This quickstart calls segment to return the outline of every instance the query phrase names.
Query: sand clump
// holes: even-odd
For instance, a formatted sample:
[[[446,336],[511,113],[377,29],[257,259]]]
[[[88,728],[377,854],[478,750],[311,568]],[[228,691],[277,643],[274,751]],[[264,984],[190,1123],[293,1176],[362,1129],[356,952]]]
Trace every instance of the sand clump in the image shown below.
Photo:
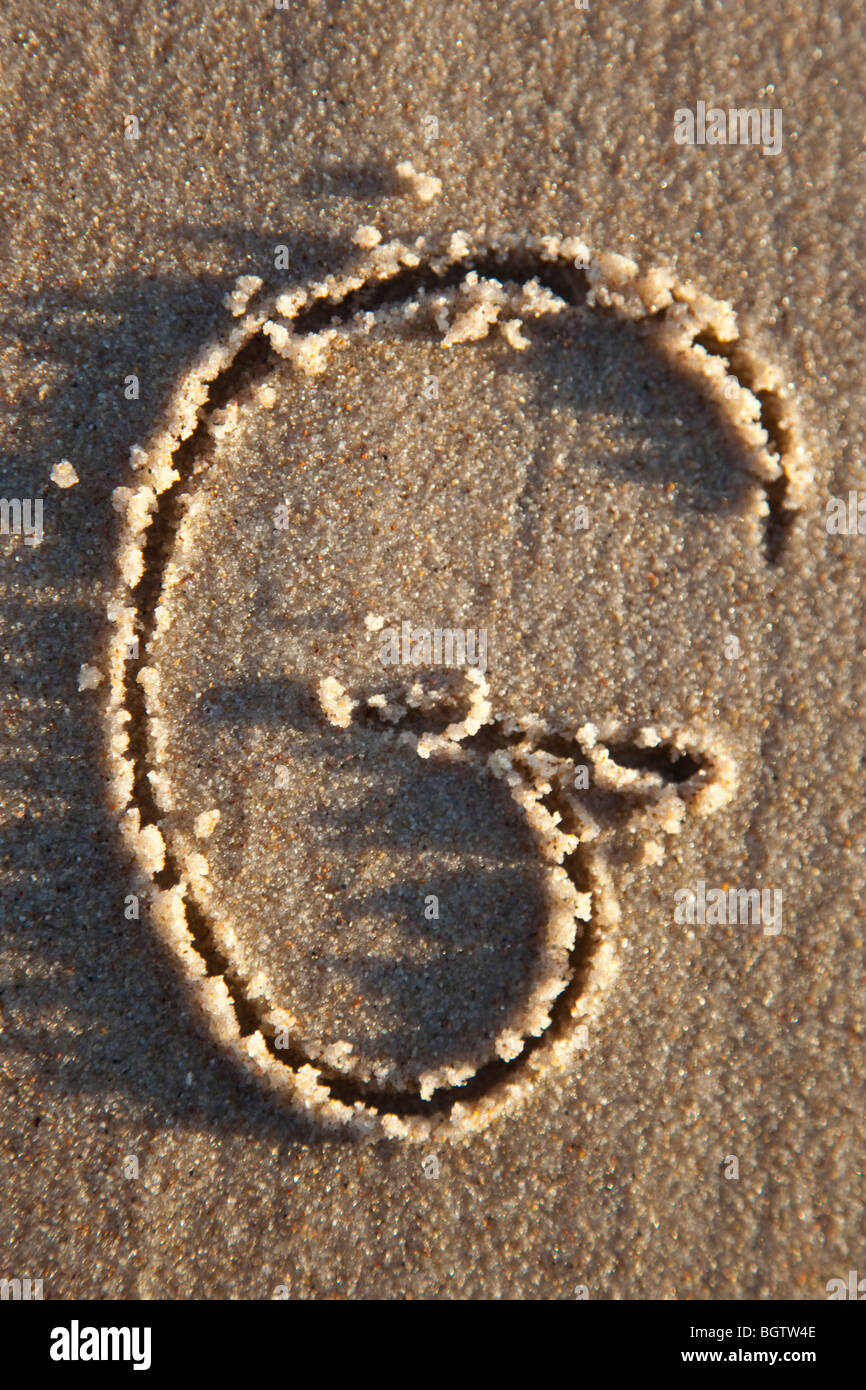
[[[442,192],[442,183],[440,179],[430,174],[417,171],[412,161],[406,160],[396,165],[396,171],[399,177],[409,184],[414,195],[423,204],[428,204],[437,198]]]
[[[80,480],[74,467],[69,460],[64,459],[55,464],[51,471],[51,480],[62,489],[67,489],[76,485]]]

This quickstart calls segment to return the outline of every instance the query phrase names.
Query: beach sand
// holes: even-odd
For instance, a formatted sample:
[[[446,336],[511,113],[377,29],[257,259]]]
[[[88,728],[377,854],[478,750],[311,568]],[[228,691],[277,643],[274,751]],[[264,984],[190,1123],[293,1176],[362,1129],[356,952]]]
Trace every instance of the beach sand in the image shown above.
[[[852,8],[818,20],[792,5],[749,17],[687,14],[670,5],[434,8],[121,4],[67,17],[60,35],[34,6],[14,1],[3,15],[4,497],[43,500],[42,544],[3,535],[5,708],[2,1122],[5,1277],[43,1278],[46,1298],[574,1298],[820,1298],[862,1251],[863,535],[827,533],[826,501],[863,487],[862,327],[862,24]],[[701,102],[782,110],[783,149],[674,142],[674,111]],[[778,913],[759,922],[677,921],[682,893],[701,886],[768,891]],[[217,383],[186,446],[160,440],[210,350],[235,329],[237,353],[203,372]],[[455,671],[403,652],[403,625],[463,633],[475,657]],[[131,595],[141,610],[139,653],[111,658]],[[139,587],[133,521],[152,482],[156,522],[140,531],[144,577]],[[587,244],[589,269],[552,250],[550,236]],[[174,492],[151,466],[162,450],[182,475]],[[332,288],[295,312],[279,294]],[[191,941],[172,887],[183,879]]]

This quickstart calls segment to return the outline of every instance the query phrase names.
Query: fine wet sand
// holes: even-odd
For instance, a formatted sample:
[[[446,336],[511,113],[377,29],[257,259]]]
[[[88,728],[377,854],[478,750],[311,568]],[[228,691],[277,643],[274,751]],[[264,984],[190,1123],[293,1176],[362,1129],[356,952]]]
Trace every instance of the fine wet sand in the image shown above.
[[[863,84],[858,17],[688,16],[661,4],[617,12],[544,9],[472,6],[455,22],[422,10],[219,13],[187,1],[176,10],[122,4],[54,35],[24,2],[5,15],[3,186],[11,212],[4,259],[4,496],[45,499],[42,545],[3,536],[7,750],[4,778],[3,1157],[8,1276],[44,1278],[46,1297],[153,1298],[411,1297],[637,1298],[825,1298],[826,1281],[856,1265],[861,1231],[862,846],[862,535],[827,533],[826,500],[863,486],[859,395],[862,193],[853,176],[862,120],[840,93]],[[188,519],[181,544],[160,514],[143,569],[174,564],[163,617],[120,680],[133,743],[121,748],[109,674],[130,501],[111,493],[158,479],[129,448],[151,444],[195,361],[270,295],[386,263],[393,238],[408,250],[393,291],[351,307],[394,310],[339,343],[293,350],[279,331],[250,351],[199,441],[177,456]],[[740,343],[730,386],[665,353],[632,302],[584,304],[583,270],[561,283],[562,311],[534,313],[526,291],[544,236],[578,237],[732,306]],[[673,110],[701,99],[783,109],[782,152],[674,143]],[[483,684],[433,662],[382,663],[382,631],[403,624],[485,634]],[[781,931],[762,923],[677,921],[677,895],[703,884],[780,893]],[[453,274],[438,312],[403,315],[437,256],[459,253],[489,279],[496,245],[509,305],[483,325],[491,301]],[[771,453],[803,439],[789,477],[757,464],[746,399]],[[119,791],[125,753],[136,757],[131,803]],[[181,873],[194,917],[166,895]],[[698,339],[719,359],[720,317]],[[161,834],[137,840],[129,806]]]

